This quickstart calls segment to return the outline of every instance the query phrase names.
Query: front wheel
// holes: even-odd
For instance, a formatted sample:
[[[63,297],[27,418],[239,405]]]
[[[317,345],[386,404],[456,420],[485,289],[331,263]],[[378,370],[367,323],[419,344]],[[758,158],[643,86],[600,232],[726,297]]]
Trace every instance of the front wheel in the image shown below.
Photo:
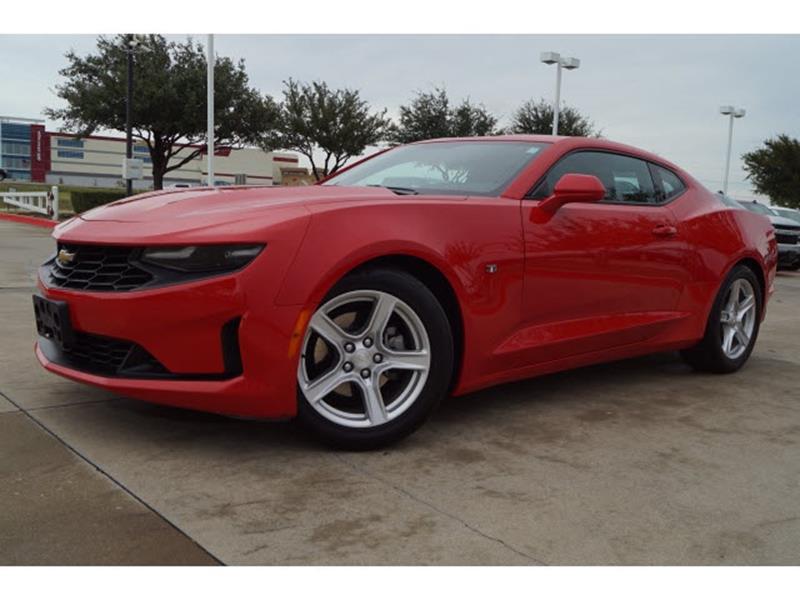
[[[739,265],[732,270],[721,287],[709,316],[704,338],[695,346],[682,352],[683,359],[697,370],[721,373],[731,373],[741,368],[750,356],[758,336],[763,303],[763,294],[758,280],[751,269],[743,265]]]
[[[410,434],[423,423],[447,392],[453,369],[453,341],[448,319],[434,294],[418,280],[404,272],[385,269],[373,269],[346,276],[329,294],[311,318],[304,339],[298,367],[298,418],[325,441],[336,446],[351,449],[369,449],[386,445]]]

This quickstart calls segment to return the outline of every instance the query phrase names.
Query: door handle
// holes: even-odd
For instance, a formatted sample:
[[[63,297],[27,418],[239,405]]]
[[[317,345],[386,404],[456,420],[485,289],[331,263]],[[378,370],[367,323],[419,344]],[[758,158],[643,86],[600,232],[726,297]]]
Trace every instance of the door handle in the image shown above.
[[[673,236],[677,234],[677,227],[667,224],[661,224],[656,226],[653,230],[653,234],[659,237],[669,237]]]

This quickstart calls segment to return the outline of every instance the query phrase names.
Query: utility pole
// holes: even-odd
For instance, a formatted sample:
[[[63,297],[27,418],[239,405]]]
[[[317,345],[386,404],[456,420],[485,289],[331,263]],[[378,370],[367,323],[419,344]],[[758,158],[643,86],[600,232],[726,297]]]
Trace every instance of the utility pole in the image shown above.
[[[547,65],[556,64],[557,68],[555,98],[553,108],[553,115],[552,136],[558,135],[558,127],[560,112],[560,104],[562,73],[562,69],[573,70],[579,68],[580,64],[580,60],[573,57],[562,57],[559,53],[553,52],[542,52],[540,56],[540,61]]]
[[[729,117],[727,148],[723,185],[723,194],[727,195],[728,191],[728,186],[731,154],[732,150],[732,140],[734,119],[744,117],[746,113],[745,109],[732,106],[723,106],[719,108],[720,113]]]
[[[133,84],[133,70],[134,66],[133,51],[136,43],[133,35],[129,34],[126,45],[127,61],[126,111],[126,158],[129,160],[133,158],[132,125]],[[131,178],[126,178],[126,195],[131,196],[133,192],[133,182]]]
[[[214,35],[209,33],[207,48],[207,178],[208,186],[213,187],[215,182],[214,165],[214,139],[215,135],[214,116],[214,67],[215,63],[214,50]]]

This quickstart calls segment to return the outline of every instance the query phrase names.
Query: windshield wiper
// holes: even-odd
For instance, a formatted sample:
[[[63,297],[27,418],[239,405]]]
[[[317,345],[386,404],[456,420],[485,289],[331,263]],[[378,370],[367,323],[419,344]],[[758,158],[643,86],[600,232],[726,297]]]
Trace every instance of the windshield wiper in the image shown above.
[[[417,195],[420,193],[418,191],[412,188],[393,186],[387,186],[376,184],[370,184],[366,187],[379,187],[387,189],[398,195]]]

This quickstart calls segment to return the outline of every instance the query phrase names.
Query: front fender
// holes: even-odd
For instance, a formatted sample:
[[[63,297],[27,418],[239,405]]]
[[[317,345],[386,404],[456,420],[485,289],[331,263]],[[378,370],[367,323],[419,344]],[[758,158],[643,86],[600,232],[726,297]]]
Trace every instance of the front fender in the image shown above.
[[[328,292],[346,273],[376,258],[401,255],[422,260],[438,270],[449,283],[458,301],[462,319],[464,350],[459,387],[468,386],[471,381],[487,377],[503,367],[503,357],[497,357],[493,351],[519,327],[522,292],[524,252],[520,221],[519,201],[496,198],[463,199],[450,197],[433,199],[405,199],[401,202],[344,203],[313,207],[311,220],[304,240],[289,268],[277,295],[276,304],[302,306],[301,316],[295,329],[297,336],[304,330],[307,318]]]
[[[430,264],[442,273],[459,296],[463,291],[463,284],[444,257],[428,246],[407,240],[397,239],[371,240],[354,248],[346,249],[348,242],[341,242],[333,237],[326,235],[324,241],[312,239],[313,233],[309,232],[305,242],[289,269],[276,299],[277,305],[302,305],[310,307],[316,307],[332,287],[349,272],[372,260],[388,256],[408,256],[422,260]],[[342,254],[334,249],[318,251],[323,244],[327,247],[342,247]]]

